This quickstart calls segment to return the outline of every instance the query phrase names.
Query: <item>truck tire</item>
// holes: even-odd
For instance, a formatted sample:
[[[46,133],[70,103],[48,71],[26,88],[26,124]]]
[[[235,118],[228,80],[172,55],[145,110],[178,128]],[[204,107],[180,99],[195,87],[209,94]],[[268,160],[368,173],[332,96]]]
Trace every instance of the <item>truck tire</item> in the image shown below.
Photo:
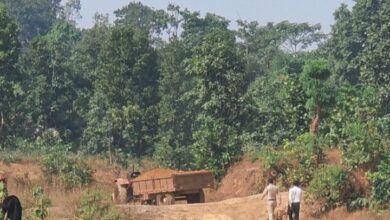
[[[175,198],[173,194],[169,193],[164,193],[166,194],[158,194],[156,197],[156,202],[158,206],[165,205],[173,205],[175,202]]]
[[[205,196],[203,190],[200,190],[199,193],[192,194],[188,194],[187,197],[187,202],[188,204],[197,203],[204,203],[205,201]]]
[[[200,190],[199,195],[199,203],[205,203],[205,194],[203,190]]]
[[[121,204],[126,204],[128,201],[128,194],[127,189],[126,187],[119,184],[116,184],[115,186],[114,195],[114,199],[116,203]]]

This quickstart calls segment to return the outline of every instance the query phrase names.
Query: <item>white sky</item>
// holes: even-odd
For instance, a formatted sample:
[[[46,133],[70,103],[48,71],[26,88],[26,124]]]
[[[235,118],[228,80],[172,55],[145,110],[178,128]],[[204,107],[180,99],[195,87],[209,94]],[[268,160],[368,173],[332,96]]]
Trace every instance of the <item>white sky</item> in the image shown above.
[[[210,12],[224,17],[232,21],[233,27],[236,20],[240,19],[250,21],[257,21],[261,24],[265,24],[268,22],[279,22],[285,20],[292,22],[308,22],[312,24],[321,23],[324,32],[330,32],[330,25],[334,23],[333,13],[343,2],[352,7],[354,0],[139,0],[145,5],[158,9],[166,9],[169,3],[182,6],[180,8],[187,8],[192,11],[199,11],[203,14]],[[81,0],[82,7],[81,14],[84,17],[78,22],[80,27],[87,28],[93,26],[93,15],[97,12],[106,14],[110,14],[110,20],[114,19],[112,12],[132,2],[131,0]]]

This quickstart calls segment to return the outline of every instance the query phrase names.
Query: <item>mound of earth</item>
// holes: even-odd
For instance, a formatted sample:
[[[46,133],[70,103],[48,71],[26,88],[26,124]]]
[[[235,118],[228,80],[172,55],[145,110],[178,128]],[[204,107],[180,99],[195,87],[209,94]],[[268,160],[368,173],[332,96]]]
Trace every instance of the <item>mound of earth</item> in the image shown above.
[[[245,160],[235,164],[229,168],[227,173],[224,178],[223,178],[217,191],[208,195],[209,196],[207,201],[219,201],[225,199],[248,196],[260,193],[264,189],[266,182],[264,176],[263,167],[260,161],[253,162],[249,160]]]

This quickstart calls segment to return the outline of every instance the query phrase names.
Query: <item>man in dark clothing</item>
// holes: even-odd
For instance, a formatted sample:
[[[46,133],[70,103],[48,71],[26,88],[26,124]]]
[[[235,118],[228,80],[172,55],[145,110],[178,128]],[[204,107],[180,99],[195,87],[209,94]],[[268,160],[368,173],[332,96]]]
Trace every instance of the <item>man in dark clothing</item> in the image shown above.
[[[299,181],[294,181],[293,183],[293,187],[289,189],[289,194],[288,209],[289,219],[292,220],[299,220],[300,204],[300,203],[302,200],[302,191],[300,187],[299,186]]]
[[[7,196],[4,200],[2,206],[2,212],[5,217],[6,215],[6,218],[4,219],[15,220],[21,220],[22,218],[22,208],[21,204],[19,200],[16,196],[10,195],[12,196]]]

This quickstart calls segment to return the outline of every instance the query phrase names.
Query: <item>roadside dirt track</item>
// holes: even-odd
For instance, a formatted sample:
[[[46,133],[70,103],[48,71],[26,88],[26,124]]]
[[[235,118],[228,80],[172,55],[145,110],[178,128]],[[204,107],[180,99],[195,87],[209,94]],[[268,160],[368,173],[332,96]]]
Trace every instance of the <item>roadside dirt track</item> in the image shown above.
[[[199,204],[181,204],[170,206],[153,206],[131,205],[124,205],[118,206],[130,219],[145,220],[155,220],[159,219],[164,220],[258,220],[267,219],[266,206],[265,200],[261,200],[260,194],[241,198],[236,198],[215,202]],[[285,191],[282,195],[282,206],[287,202],[287,194]],[[283,207],[278,207],[277,209],[281,209]]]

